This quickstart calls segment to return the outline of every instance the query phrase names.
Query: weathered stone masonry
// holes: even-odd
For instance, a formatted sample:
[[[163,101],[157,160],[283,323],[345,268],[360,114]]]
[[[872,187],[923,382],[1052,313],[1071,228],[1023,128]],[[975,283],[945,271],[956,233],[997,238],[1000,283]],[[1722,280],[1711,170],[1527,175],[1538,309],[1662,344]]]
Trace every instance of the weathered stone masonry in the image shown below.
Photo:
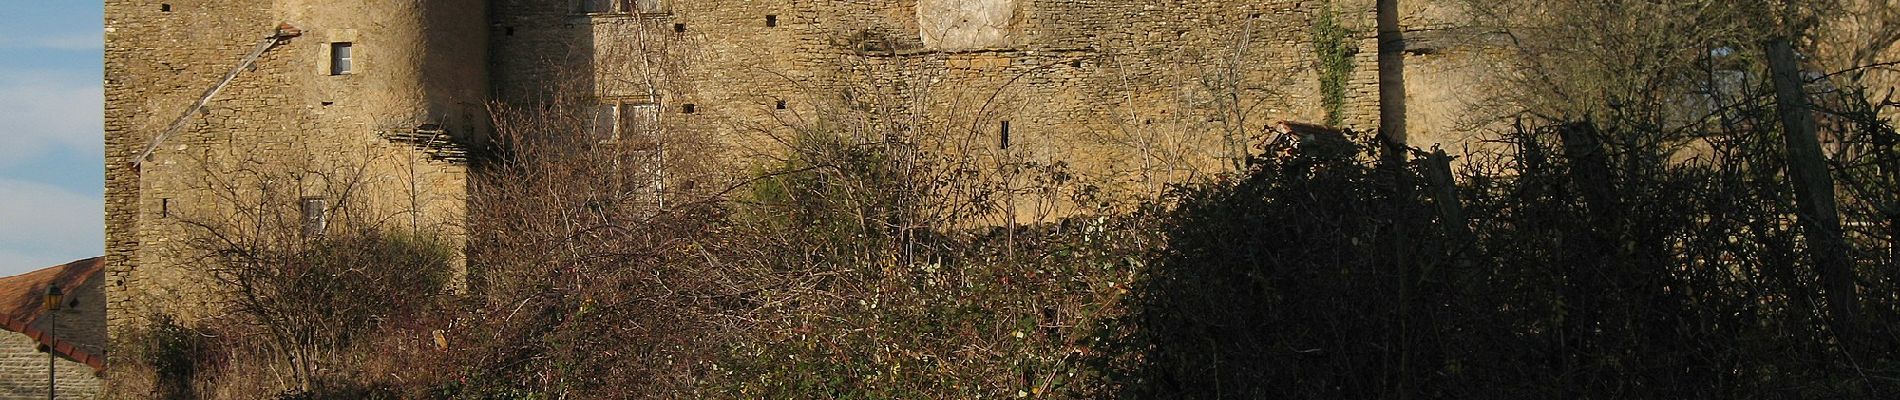
[[[348,2],[299,1],[112,0],[106,2],[107,268],[108,327],[114,338],[149,315],[168,314],[189,322],[219,312],[210,278],[183,263],[180,246],[185,219],[217,220],[247,202],[276,197],[290,201],[269,205],[295,215],[300,199],[333,195],[349,180],[367,201],[358,212],[376,219],[459,235],[467,170],[458,160],[401,140],[421,132],[444,132],[459,139],[487,130],[482,104],[487,97],[484,8],[459,1]],[[208,104],[203,113],[189,116],[187,129],[168,139],[137,169],[132,160],[153,138],[281,22],[304,31],[267,52]],[[351,43],[355,53],[351,73],[332,74],[330,58],[334,43]]]
[[[222,171],[245,168],[283,171],[297,182],[253,182],[255,186],[293,192],[288,198],[327,193],[328,179],[310,172],[362,166],[373,209],[418,211],[396,219],[461,236],[467,166],[389,137],[441,130],[461,143],[482,142],[487,131],[484,101],[525,104],[576,93],[604,100],[655,103],[667,130],[711,138],[737,161],[775,151],[762,137],[827,107],[854,104],[918,118],[916,135],[938,135],[947,150],[1066,164],[1106,185],[1137,190],[1222,169],[1275,120],[1322,121],[1311,28],[1318,13],[1332,12],[1354,33],[1349,44],[1357,49],[1342,111],[1346,125],[1363,130],[1377,125],[1372,0],[631,0],[588,14],[579,0],[349,1],[107,0],[106,7],[107,296],[110,333],[116,337],[152,314],[171,314],[188,321],[217,313],[211,282],[176,258],[181,218],[219,214],[233,200],[217,193]],[[304,32],[268,52],[137,170],[132,159],[167,124],[280,22]],[[353,72],[330,74],[335,43],[350,43]],[[1015,145],[1001,152],[993,137],[1007,122]]]
[[[1278,120],[1322,121],[1311,28],[1317,13],[1331,12],[1356,32],[1347,45],[1358,49],[1343,108],[1347,125],[1365,131],[1376,118],[1376,72],[1370,0],[1308,1],[1280,0],[1231,1],[1005,0],[674,1],[654,3],[659,13],[574,13],[575,2],[559,0],[497,0],[490,33],[495,93],[505,102],[544,99],[562,91],[580,91],[605,99],[650,98],[662,103],[668,130],[718,139],[738,159],[777,151],[764,136],[789,134],[783,120],[810,120],[817,110],[845,103],[923,119],[910,134],[951,150],[1048,164],[1060,161],[1108,186],[1144,188],[1222,170],[1249,147],[1266,125]],[[994,147],[1003,123],[1009,123],[1014,146],[1006,152]]]

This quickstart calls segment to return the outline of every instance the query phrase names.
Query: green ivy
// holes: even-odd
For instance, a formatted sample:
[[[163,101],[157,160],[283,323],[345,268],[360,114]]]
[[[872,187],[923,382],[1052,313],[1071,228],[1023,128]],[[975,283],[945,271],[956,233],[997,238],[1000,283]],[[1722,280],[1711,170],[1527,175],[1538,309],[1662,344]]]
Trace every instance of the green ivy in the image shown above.
[[[1313,22],[1312,33],[1312,40],[1317,58],[1316,67],[1319,73],[1322,98],[1322,105],[1326,111],[1325,124],[1333,126],[1342,125],[1346,85],[1354,70],[1353,58],[1358,52],[1358,48],[1350,43],[1348,39],[1356,33],[1341,25],[1336,12],[1330,2],[1326,2]]]

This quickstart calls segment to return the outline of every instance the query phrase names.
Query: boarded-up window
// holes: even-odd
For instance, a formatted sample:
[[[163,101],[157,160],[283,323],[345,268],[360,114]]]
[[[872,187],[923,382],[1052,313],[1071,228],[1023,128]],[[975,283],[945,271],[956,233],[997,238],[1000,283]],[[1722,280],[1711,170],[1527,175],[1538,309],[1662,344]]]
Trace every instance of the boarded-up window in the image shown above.
[[[660,0],[576,0],[576,12],[588,14],[623,13],[656,13],[663,12]]]
[[[642,144],[652,142],[660,129],[659,119],[660,105],[650,99],[634,99],[632,100],[613,100],[605,101],[597,107],[593,116],[592,135],[594,139],[604,141],[631,140]]]
[[[594,140],[613,140],[616,136],[616,122],[619,107],[618,103],[609,102],[599,105],[596,109],[593,119],[591,133]]]
[[[662,12],[661,0],[623,0],[623,10],[628,12],[641,13],[655,13]]]
[[[321,235],[327,226],[328,212],[327,202],[324,198],[316,197],[309,197],[302,199],[301,204],[302,217],[304,236],[316,236]]]
[[[621,110],[620,122],[622,136],[639,136],[646,140],[657,134],[659,130],[659,105],[652,103],[627,103],[622,105]]]

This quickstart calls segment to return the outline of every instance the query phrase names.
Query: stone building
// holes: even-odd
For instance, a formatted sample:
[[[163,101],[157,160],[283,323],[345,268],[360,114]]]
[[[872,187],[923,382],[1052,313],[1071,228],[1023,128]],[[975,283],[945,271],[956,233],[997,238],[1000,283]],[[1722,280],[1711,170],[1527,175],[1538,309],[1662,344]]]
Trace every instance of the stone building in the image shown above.
[[[47,397],[49,371],[53,374],[56,393],[63,398],[91,398],[100,393],[105,362],[106,327],[105,322],[106,307],[102,279],[103,259],[96,257],[0,279],[0,328],[7,332],[0,332],[0,399],[43,399]],[[60,310],[44,310],[44,295],[52,285],[57,285],[63,293]]]
[[[219,312],[210,277],[184,263],[201,256],[185,238],[189,226],[213,226],[246,234],[286,230],[313,233],[339,228],[332,218],[437,231],[457,237],[468,170],[458,143],[487,129],[482,103],[488,98],[485,13],[479,2],[438,0],[401,2],[112,0],[105,3],[105,72],[107,247],[105,270],[110,326],[115,338],[128,325],[162,313],[188,322]]]
[[[187,226],[226,223],[263,229],[262,215],[285,215],[304,229],[325,230],[332,215],[346,210],[358,220],[460,235],[470,167],[463,149],[483,143],[490,133],[487,104],[535,105],[580,98],[606,140],[661,131],[720,144],[708,158],[743,168],[748,158],[771,155],[773,138],[844,111],[865,114],[914,140],[987,158],[1067,165],[1106,188],[1139,191],[1229,168],[1278,120],[1337,121],[1362,132],[1377,126],[1378,84],[1373,0],[460,0],[352,1],[106,0],[105,70],[107,249],[103,266],[108,325],[115,336],[151,315],[166,314],[188,321],[216,313],[214,285],[188,265]],[[1344,55],[1344,64],[1320,65],[1315,55],[1329,51]],[[1321,88],[1325,82],[1340,88],[1331,106]]]

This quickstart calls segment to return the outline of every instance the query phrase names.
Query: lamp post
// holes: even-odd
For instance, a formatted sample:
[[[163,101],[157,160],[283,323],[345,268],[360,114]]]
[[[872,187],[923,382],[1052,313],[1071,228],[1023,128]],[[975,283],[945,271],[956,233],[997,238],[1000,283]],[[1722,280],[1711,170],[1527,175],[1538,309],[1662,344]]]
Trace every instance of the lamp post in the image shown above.
[[[48,365],[48,399],[53,400],[55,396],[56,339],[57,323],[57,317],[63,295],[62,291],[57,284],[51,284],[45,294],[43,308],[49,318],[47,341]]]

